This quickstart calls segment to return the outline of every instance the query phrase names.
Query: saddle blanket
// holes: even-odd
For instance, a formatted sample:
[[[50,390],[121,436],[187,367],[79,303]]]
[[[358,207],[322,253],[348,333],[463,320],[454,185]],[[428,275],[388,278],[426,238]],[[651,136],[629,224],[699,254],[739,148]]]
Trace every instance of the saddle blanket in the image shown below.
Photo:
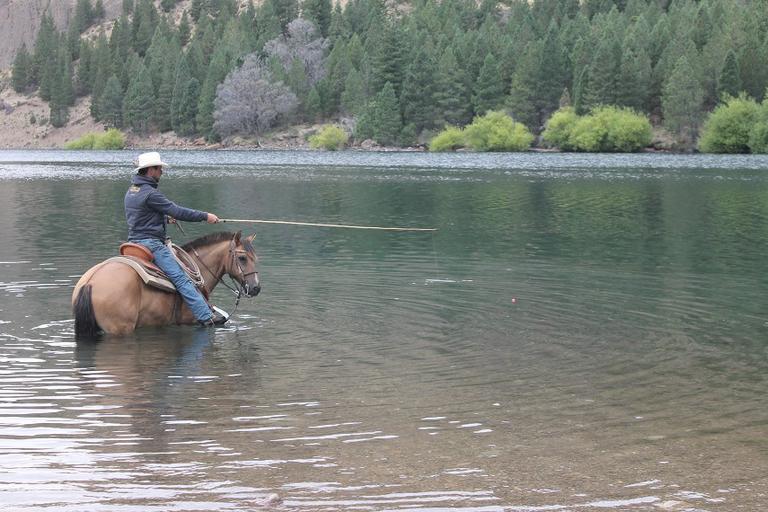
[[[138,258],[130,256],[114,256],[103,263],[114,262],[118,262],[129,266],[134,269],[146,285],[171,293],[176,293],[176,289],[172,282],[167,277],[159,268],[153,265],[147,266],[145,262]]]

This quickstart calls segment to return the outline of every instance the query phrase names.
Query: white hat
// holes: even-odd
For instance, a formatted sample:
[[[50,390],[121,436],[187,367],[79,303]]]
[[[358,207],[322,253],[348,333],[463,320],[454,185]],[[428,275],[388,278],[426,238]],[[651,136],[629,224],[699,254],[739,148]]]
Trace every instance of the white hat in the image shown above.
[[[158,152],[150,152],[139,155],[135,162],[134,162],[137,166],[135,170],[137,172],[142,169],[149,167],[158,166],[165,166],[169,165],[162,161],[160,156]]]

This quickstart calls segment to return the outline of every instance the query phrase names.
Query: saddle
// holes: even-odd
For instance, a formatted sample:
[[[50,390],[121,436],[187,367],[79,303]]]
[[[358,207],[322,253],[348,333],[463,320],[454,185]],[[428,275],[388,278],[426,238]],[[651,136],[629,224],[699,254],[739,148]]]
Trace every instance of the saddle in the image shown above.
[[[176,288],[164,272],[157,266],[153,263],[154,257],[151,251],[142,245],[128,242],[120,245],[119,250],[119,255],[106,260],[122,263],[129,266],[134,269],[146,285],[171,293],[176,293]]]

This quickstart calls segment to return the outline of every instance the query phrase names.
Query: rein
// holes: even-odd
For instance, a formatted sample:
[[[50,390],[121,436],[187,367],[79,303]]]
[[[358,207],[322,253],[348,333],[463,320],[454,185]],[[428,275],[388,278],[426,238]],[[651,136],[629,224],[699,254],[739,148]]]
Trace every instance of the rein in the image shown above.
[[[224,281],[224,276],[219,280],[222,284],[236,295],[235,305],[231,316],[236,312],[243,294],[248,292],[246,278],[251,275],[258,274],[257,271],[245,273],[236,254],[241,253],[247,254],[248,251],[242,250],[237,250],[234,239],[230,241],[229,253],[239,272],[243,279],[244,285],[240,283],[228,274],[224,274],[230,278],[232,285]],[[208,267],[199,254],[196,248],[192,248],[192,252],[203,267],[215,278],[216,274]],[[204,279],[201,273],[201,281],[204,286]]]

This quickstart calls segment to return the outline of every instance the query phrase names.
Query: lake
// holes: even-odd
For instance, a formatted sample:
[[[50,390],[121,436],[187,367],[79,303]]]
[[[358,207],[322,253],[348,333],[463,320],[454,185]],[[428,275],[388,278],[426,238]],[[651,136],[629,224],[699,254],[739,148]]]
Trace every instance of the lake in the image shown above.
[[[126,234],[122,203],[137,152],[0,151],[0,156],[0,501],[3,511],[127,512],[225,510],[488,512],[622,510],[643,511],[757,511],[768,505],[768,157],[751,156],[359,153],[208,151],[161,152],[171,165],[160,187],[175,202],[230,218],[438,228],[435,233],[405,233],[273,225],[223,225],[255,234],[263,293],[234,307],[234,296],[221,286],[212,300],[234,315],[225,328],[167,327],[84,344],[74,341],[69,297],[80,274],[114,253]],[[168,227],[178,243],[223,227],[184,223],[185,234]]]

